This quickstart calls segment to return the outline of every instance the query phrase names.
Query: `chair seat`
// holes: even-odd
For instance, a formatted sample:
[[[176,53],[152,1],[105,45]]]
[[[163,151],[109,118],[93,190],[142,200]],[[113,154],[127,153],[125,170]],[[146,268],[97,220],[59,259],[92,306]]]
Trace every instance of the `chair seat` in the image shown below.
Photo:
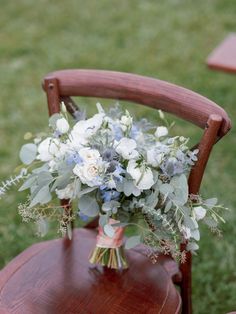
[[[144,253],[144,247],[141,246],[126,252],[130,266],[128,270],[120,271],[112,270],[90,264],[88,260],[89,255],[95,244],[96,234],[92,229],[74,229],[74,236],[73,241],[62,239],[47,241],[33,245],[10,262],[0,273],[0,313],[38,314],[89,313],[93,314],[128,313],[162,313],[167,314],[179,313],[181,306],[181,300],[172,280],[172,276],[178,274],[178,268],[171,258],[164,256],[160,256],[159,262],[153,265]]]

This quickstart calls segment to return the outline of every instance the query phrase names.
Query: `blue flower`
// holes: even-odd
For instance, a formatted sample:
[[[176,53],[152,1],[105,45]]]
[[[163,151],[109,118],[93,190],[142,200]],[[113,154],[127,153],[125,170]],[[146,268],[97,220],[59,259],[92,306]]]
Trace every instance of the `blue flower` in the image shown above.
[[[55,130],[53,134],[53,137],[57,138],[61,137],[62,133],[60,131],[56,130]]]
[[[83,162],[83,160],[78,153],[73,153],[75,154],[69,155],[66,159],[66,163],[69,165],[75,164],[79,164]]]
[[[85,222],[89,220],[89,217],[86,215],[80,212],[79,211],[78,216],[79,216],[81,220]]]
[[[111,200],[115,200],[119,199],[120,193],[114,190],[101,190],[101,196],[104,202],[110,202]]]
[[[105,150],[102,155],[103,160],[110,161],[112,161],[114,158],[116,154],[115,150],[113,149],[115,148],[109,148]]]
[[[122,130],[119,126],[115,125],[114,126],[114,130],[115,134],[114,137],[115,135],[115,140],[119,141],[123,136],[123,134]]]
[[[139,133],[139,129],[136,125],[132,125],[132,127],[130,131],[130,137],[133,139],[135,139]]]
[[[121,174],[125,173],[125,172],[121,165],[119,164],[117,164],[114,173],[113,171],[114,180],[118,180],[116,181],[121,182],[123,180],[123,176]]]

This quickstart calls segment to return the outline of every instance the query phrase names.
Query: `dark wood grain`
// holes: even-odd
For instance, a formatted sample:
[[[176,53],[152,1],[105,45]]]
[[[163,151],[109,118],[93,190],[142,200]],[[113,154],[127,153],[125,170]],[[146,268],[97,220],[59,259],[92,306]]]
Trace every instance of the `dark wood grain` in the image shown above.
[[[207,64],[209,68],[216,70],[218,70],[235,74],[236,72],[236,33],[227,36],[224,40],[219,46],[215,48],[211,54],[209,56],[207,60]]]
[[[85,229],[75,229],[74,234],[74,241],[59,239],[34,245],[20,255],[1,271],[0,288],[0,309],[4,309],[13,314],[26,314],[87,313],[100,314],[120,313],[124,314],[137,313],[157,313],[172,314],[180,312],[181,302],[180,297],[172,281],[171,277],[178,273],[178,267],[175,262],[166,256],[161,256],[158,265],[152,264],[145,254],[145,248],[141,246],[127,252],[130,268],[122,272],[115,271],[100,267],[91,266],[88,261],[88,257],[95,243],[96,231]]]
[[[99,97],[126,100],[145,105],[168,112],[172,113],[203,128],[204,128],[209,118],[210,114],[216,114],[222,117],[223,121],[218,136],[222,136],[227,133],[231,125],[229,118],[225,111],[215,103],[204,97],[187,89],[156,79],[133,74],[109,71],[93,70],[63,70],[51,73],[46,76],[43,82],[43,86],[46,91],[47,88],[46,83],[51,79],[57,79],[60,96],[84,96]]]

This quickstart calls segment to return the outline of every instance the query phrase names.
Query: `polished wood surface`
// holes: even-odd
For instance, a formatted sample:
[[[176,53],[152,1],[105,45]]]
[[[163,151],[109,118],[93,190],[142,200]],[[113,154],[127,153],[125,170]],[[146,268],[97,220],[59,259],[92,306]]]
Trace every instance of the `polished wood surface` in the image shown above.
[[[29,314],[69,314],[78,313],[105,314],[158,313],[169,314],[180,313],[181,299],[172,281],[171,277],[179,273],[178,267],[174,261],[166,256],[161,256],[158,264],[153,265],[146,255],[144,247],[140,246],[127,252],[130,268],[122,272],[92,266],[88,261],[88,257],[95,244],[96,232],[90,229],[74,229],[74,241],[59,239],[36,244],[31,247],[17,257],[0,272],[0,313]]]
[[[204,97],[194,92],[179,86],[163,81],[157,79],[134,74],[110,71],[94,70],[82,70],[64,70],[51,73],[46,76],[43,82],[43,86],[50,98],[53,91],[46,88],[52,83],[52,79],[57,81],[58,94],[61,96],[84,96],[99,97],[126,100],[142,104],[174,114],[179,117],[191,122],[205,129],[205,127],[210,115],[215,114],[222,117],[222,124],[219,130],[219,137],[227,133],[231,126],[230,121],[225,111],[215,103]],[[53,102],[56,103],[56,96]],[[52,103],[51,109],[54,108]]]
[[[228,35],[224,40],[219,46],[215,48],[208,58],[207,60],[207,64],[211,69],[234,73],[236,74],[236,33],[235,33]]]

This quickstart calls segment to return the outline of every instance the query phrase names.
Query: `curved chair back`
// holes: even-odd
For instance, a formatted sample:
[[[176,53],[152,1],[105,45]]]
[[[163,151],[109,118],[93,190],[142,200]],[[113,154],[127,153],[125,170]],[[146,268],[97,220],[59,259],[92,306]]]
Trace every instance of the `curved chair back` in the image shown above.
[[[48,105],[50,115],[59,112],[61,100],[65,100],[69,112],[73,112],[73,101],[68,97],[73,96],[82,96],[106,98],[129,101],[141,104],[168,112],[173,114],[198,126],[204,130],[200,143],[197,145],[199,149],[198,160],[190,172],[189,181],[189,194],[197,194],[199,190],[205,168],[213,145],[229,131],[231,127],[231,123],[227,114],[223,109],[213,102],[198,94],[189,90],[161,80],[133,74],[117,72],[97,70],[82,70],[64,70],[51,73],[46,76],[43,81],[43,87],[47,95]],[[180,283],[183,303],[183,313],[191,313],[191,253],[187,254],[187,262],[181,265],[182,279]]]

